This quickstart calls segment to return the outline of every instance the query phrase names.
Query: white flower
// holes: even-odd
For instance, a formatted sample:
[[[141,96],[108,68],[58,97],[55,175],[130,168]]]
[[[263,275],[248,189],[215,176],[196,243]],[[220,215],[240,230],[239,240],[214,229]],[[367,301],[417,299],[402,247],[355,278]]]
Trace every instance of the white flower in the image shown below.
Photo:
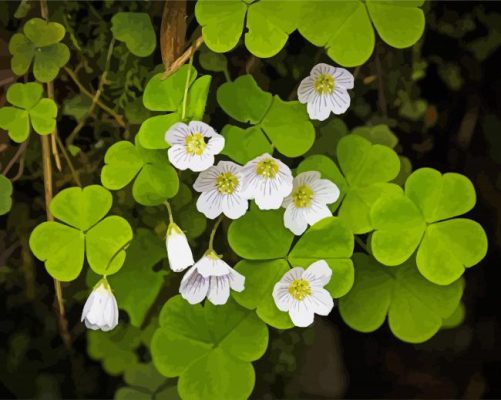
[[[295,326],[304,327],[311,325],[314,319],[314,314],[325,316],[329,314],[334,305],[333,300],[330,294],[324,287],[330,280],[332,274],[332,270],[324,260],[320,260],[310,265],[305,271],[303,268],[297,267],[293,268],[284,274],[281,280],[274,286],[273,293],[273,297],[277,308],[281,311],[289,313],[291,319]]]
[[[184,233],[177,224],[171,222],[168,227],[167,231],[166,242],[167,253],[170,267],[173,271],[178,272],[185,270],[188,267],[193,265],[194,263],[192,252],[187,239]]]
[[[302,80],[298,88],[298,98],[300,102],[307,105],[307,110],[310,118],[323,121],[328,118],[331,111],[335,114],[342,114],[347,110],[350,104],[350,97],[346,89],[353,89],[354,85],[354,77],[350,72],[342,68],[337,68],[323,63],[319,63],[311,70],[310,75]]]
[[[189,269],[182,279],[179,290],[183,298],[191,304],[201,303],[206,296],[209,301],[215,305],[226,304],[230,294],[230,289],[240,292],[244,290],[245,277],[233,269],[225,262],[211,249],[207,254],[202,257],[198,262]]]
[[[81,318],[81,322],[85,320],[85,324],[87,328],[95,330],[109,331],[115,328],[118,323],[119,312],[116,300],[107,281],[104,277],[94,288],[87,300],[84,306]]]
[[[177,168],[181,170],[191,169],[193,171],[197,172],[205,170],[214,164],[214,155],[220,153],[224,147],[225,141],[224,137],[216,132],[212,127],[205,123],[200,121],[192,121],[187,125],[181,122],[175,124],[165,133],[165,141],[171,146],[168,150],[168,156],[171,163]]]
[[[258,207],[263,210],[278,209],[281,205],[284,198],[291,193],[293,177],[289,167],[279,160],[266,153],[248,162],[242,169],[243,181],[243,187],[242,194],[249,199],[254,199]]]
[[[296,235],[301,235],[306,229],[308,224],[312,225],[320,220],[333,215],[327,205],[335,202],[339,197],[340,192],[337,186],[329,180],[321,179],[320,173],[316,171],[304,172],[294,178],[292,193],[284,199],[282,206],[286,209],[284,215],[284,225]]]
[[[241,171],[242,167],[232,162],[226,161],[220,161],[216,166],[212,166],[207,170],[200,173],[193,186],[195,190],[202,193],[196,203],[197,209],[210,219],[214,219],[222,213],[233,220],[239,218],[245,214],[248,208],[248,200],[241,194],[242,186],[242,175]]]

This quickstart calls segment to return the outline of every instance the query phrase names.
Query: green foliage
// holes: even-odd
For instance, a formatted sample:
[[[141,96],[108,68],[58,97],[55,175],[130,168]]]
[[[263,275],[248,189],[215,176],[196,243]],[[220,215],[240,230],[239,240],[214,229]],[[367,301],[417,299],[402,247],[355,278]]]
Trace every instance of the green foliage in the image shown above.
[[[197,79],[197,74],[196,69],[188,65],[185,65],[176,72],[165,79],[161,73],[153,76],[147,84],[143,96],[143,101],[144,105],[148,110],[155,111],[170,112],[167,114],[159,115],[148,118],[142,124],[137,135],[138,140],[140,145],[146,149],[165,149],[169,146],[164,137],[166,132],[173,124],[182,120],[182,115],[184,91],[186,83],[188,82],[188,100],[186,106],[186,113],[185,120],[202,120],[205,110],[209,90],[211,82],[211,76],[203,76]]]
[[[304,2],[301,11],[301,17],[298,23],[298,30],[305,38],[315,45],[327,48],[327,54],[338,64],[349,67],[360,65],[367,61],[373,52],[375,44],[375,37],[373,26],[384,41],[391,46],[398,48],[409,47],[418,41],[424,32],[424,14],[420,7],[424,1],[411,1],[403,3],[396,1],[369,0],[365,2],[358,0],[350,0],[336,3],[329,2],[313,1]],[[328,26],[334,29],[324,29]]]
[[[439,330],[446,319],[454,313],[459,304],[463,289],[462,281],[458,280],[446,286],[436,285],[423,278],[412,260],[400,266],[390,269],[364,254],[356,253],[353,258],[355,265],[355,282],[351,291],[340,300],[340,312],[344,321],[351,327],[362,332],[372,332],[382,325],[387,315],[390,328],[395,336],[404,341],[415,343],[419,343],[427,340]]]
[[[225,83],[218,88],[217,95],[218,103],[225,112],[237,121],[255,125],[245,131],[231,125],[224,127],[223,132],[227,141],[224,153],[236,161],[244,163],[269,149],[267,141],[281,153],[289,157],[297,157],[307,152],[313,144],[315,136],[315,132],[304,107],[296,101],[285,101],[262,90],[251,75],[244,75],[231,82]]]
[[[3,215],[9,212],[12,206],[12,199],[13,187],[11,181],[5,176],[0,174],[0,215]]]
[[[398,186],[387,182],[397,177],[399,171],[400,163],[398,156],[391,148],[378,144],[373,144],[359,135],[347,135],[339,140],[337,148],[337,158],[344,177],[343,179],[333,177],[336,184],[340,187],[343,198],[339,211],[339,216],[355,234],[367,233],[373,229],[369,216],[370,209],[374,203],[381,195],[395,193],[400,190]]]
[[[54,130],[56,125],[57,107],[56,103],[52,100],[47,98],[42,98],[43,88],[39,83],[33,82],[27,83],[16,83],[10,86],[7,92],[7,99],[13,107],[8,106],[0,108],[0,128],[7,130],[10,138],[14,141],[18,143],[24,142],[28,137],[30,132],[30,125],[40,135],[50,134]]]
[[[132,230],[129,224],[124,218],[117,216],[110,216],[103,219],[110,209],[112,204],[112,196],[107,190],[97,185],[91,185],[82,189],[77,187],[69,188],[60,192],[55,196],[50,205],[50,210],[54,217],[65,223],[50,221],[41,223],[32,232],[29,243],[31,249],[37,258],[45,262],[45,266],[50,275],[61,281],[70,281],[77,278],[83,268],[84,256],[86,252],[88,262],[93,271],[101,275],[111,275],[117,272],[123,265],[125,258],[125,249],[132,239]]]
[[[225,306],[214,306],[206,302],[204,308],[200,305],[191,306],[179,296],[174,296],[164,306],[160,315],[160,328],[156,330],[151,343],[151,351],[156,369],[166,377],[179,377],[178,391],[182,399],[219,398],[246,399],[253,389],[255,376],[253,367],[250,362],[259,359],[265,352],[268,341],[268,331],[266,325],[259,320],[255,313],[239,306],[230,300]]]
[[[432,282],[442,285],[447,285],[458,279],[463,274],[464,269],[476,265],[487,253],[487,239],[484,231],[480,225],[472,220],[461,218],[452,218],[467,212],[473,208],[476,200],[474,187],[469,179],[462,175],[454,173],[447,173],[443,175],[431,168],[421,168],[410,175],[405,185],[405,193],[399,192],[383,196],[375,203],[371,213],[371,219],[375,229],[371,243],[374,256],[380,262],[387,265],[398,265],[410,258],[417,248],[416,261],[419,271]]]
[[[145,13],[127,12],[119,12],[113,16],[111,30],[115,39],[124,42],[131,53],[140,57],[146,57],[152,54],[156,46],[156,35],[149,15]]]
[[[9,45],[9,50],[12,55],[11,64],[12,71],[18,75],[23,75],[28,72],[29,68],[33,61],[33,73],[36,79],[41,82],[48,82],[54,80],[58,74],[60,69],[69,61],[70,55],[68,47],[60,41],[64,38],[66,32],[64,26],[55,22],[48,22],[39,18],[33,18],[25,23],[23,29],[23,33],[17,33],[12,36]]]
[[[147,206],[152,206],[161,204],[172,197],[178,192],[179,186],[179,180],[176,171],[170,164],[166,156],[165,151],[159,150],[149,150],[142,148],[136,139],[135,145],[127,141],[119,141],[109,148],[105,156],[105,165],[101,172],[101,179],[103,186],[111,190],[118,190],[123,188],[134,180],[132,191],[134,199],[140,204]]]

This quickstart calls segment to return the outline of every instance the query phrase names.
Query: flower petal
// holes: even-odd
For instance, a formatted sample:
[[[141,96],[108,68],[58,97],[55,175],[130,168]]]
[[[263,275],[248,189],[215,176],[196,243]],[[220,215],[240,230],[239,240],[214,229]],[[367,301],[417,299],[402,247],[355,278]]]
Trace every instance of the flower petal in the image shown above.
[[[204,137],[208,137],[209,138],[218,133],[209,125],[202,121],[190,121],[188,125],[189,131],[191,134],[196,133],[201,133]]]
[[[319,75],[324,74],[330,75],[334,77],[334,76],[336,69],[335,67],[325,63],[317,63],[312,69],[310,73],[310,76],[314,79],[318,77]]]
[[[218,191],[214,189],[207,192],[203,192],[199,197],[196,204],[197,210],[203,213],[206,217],[210,219],[214,219],[222,213],[222,202],[223,196]]]
[[[187,153],[184,145],[180,145],[176,144],[169,148],[167,152],[170,163],[178,169],[181,170],[185,170],[189,168],[191,163],[191,156]]]
[[[324,121],[329,117],[330,113],[333,108],[333,104],[330,99],[331,95],[321,95],[315,92],[307,104],[307,111],[309,115],[310,119],[315,120]]]
[[[225,139],[222,135],[215,133],[214,134],[209,140],[206,147],[205,151],[214,155],[220,153],[223,149],[225,145]]]
[[[222,172],[218,165],[211,167],[204,171],[200,172],[192,187],[199,192],[206,192],[215,189],[216,187],[215,183],[217,178],[220,174]]]
[[[334,71],[335,70],[333,75],[335,84],[338,87],[342,87],[346,89],[353,89],[354,85],[354,76],[347,70],[343,68],[334,68]]]
[[[230,281],[230,285],[231,289],[238,292],[242,292],[245,288],[245,276],[244,276],[235,270],[231,268],[230,267],[231,270],[229,275]]]
[[[272,294],[275,303],[278,309],[283,312],[288,312],[291,306],[294,301],[293,297],[290,294],[288,290],[288,285],[281,282],[278,282],[274,287]]]
[[[186,138],[190,133],[189,126],[181,122],[179,122],[172,125],[167,131],[165,135],[165,141],[171,146],[178,145],[185,146],[186,142]]]
[[[291,203],[286,209],[284,213],[284,226],[290,230],[296,235],[301,235],[305,231],[307,227],[307,222],[303,210],[297,208]]]
[[[312,324],[314,320],[314,311],[308,307],[308,302],[304,301],[296,301],[292,302],[289,312],[290,317],[295,326],[302,327],[306,327]]]
[[[210,277],[209,291],[207,297],[209,301],[215,305],[221,305],[226,303],[229,297],[230,293],[230,279],[228,274],[223,276],[214,276]]]
[[[167,253],[170,267],[173,271],[178,272],[182,271],[194,264],[193,255],[187,239],[184,233],[173,230],[167,236],[166,241]]]
[[[309,76],[305,78],[300,82],[297,92],[299,102],[305,104],[311,101],[314,95],[315,95],[314,84],[314,80]]]
[[[190,157],[190,161],[188,167],[190,169],[195,172],[199,172],[204,171],[210,167],[214,164],[215,159],[214,155],[210,153],[206,151],[200,155],[195,155]]]
[[[338,200],[340,193],[339,189],[336,184],[335,184],[329,180],[325,179],[320,179],[311,183],[311,188],[314,192],[315,199],[325,204],[329,204],[333,203]]]
[[[325,218],[332,216],[332,213],[326,204],[322,204],[314,200],[310,206],[310,207],[305,209],[304,213],[304,217],[308,224],[313,225],[319,221]]]
[[[336,87],[334,91],[330,94],[325,96],[327,105],[329,110],[332,110],[333,113],[337,115],[345,113],[349,107],[351,102],[351,99],[346,89],[342,87]]]
[[[222,210],[227,217],[231,219],[237,219],[243,216],[247,212],[248,208],[248,200],[243,197],[237,193],[230,195],[223,195],[221,200]]]
[[[316,181],[320,180],[321,176],[320,172],[316,171],[308,171],[301,173],[294,178],[294,187],[305,185],[309,186],[311,188]]]
[[[214,276],[221,276],[229,274],[232,269],[227,263],[214,254],[214,255],[203,256],[195,265],[199,274],[201,274],[204,278]]]
[[[328,315],[334,307],[334,303],[332,297],[328,291],[323,288],[314,288],[312,293],[307,299],[309,303],[308,308],[312,310],[316,314],[324,316]]]
[[[323,287],[330,281],[332,274],[332,270],[329,266],[325,260],[320,260],[311,264],[306,270],[303,275],[304,279],[308,280],[311,286],[319,287]]]
[[[195,265],[189,269],[182,279],[179,290],[181,296],[191,304],[196,304],[201,302],[207,295],[209,287],[209,278],[205,278],[199,274]]]

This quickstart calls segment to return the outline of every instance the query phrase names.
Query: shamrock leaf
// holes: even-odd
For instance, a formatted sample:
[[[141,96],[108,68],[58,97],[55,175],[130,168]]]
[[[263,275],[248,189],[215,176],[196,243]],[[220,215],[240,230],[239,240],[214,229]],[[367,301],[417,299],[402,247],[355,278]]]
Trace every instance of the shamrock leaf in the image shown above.
[[[56,125],[57,105],[52,99],[42,98],[43,87],[38,83],[32,81],[28,83],[16,83],[10,86],[7,92],[7,99],[14,107],[6,107],[0,108],[0,128],[7,130],[11,139],[19,143],[24,141],[28,138],[30,131],[30,122],[36,132],[42,135],[49,134],[54,131]]]
[[[223,129],[221,133],[225,138],[225,146],[222,152],[222,154],[226,155],[238,163],[243,164],[264,153],[273,153],[273,148],[266,137],[264,133],[260,128],[253,126],[245,129],[232,125],[226,125]]]
[[[129,369],[139,362],[138,357],[135,351],[141,343],[141,331],[137,328],[121,323],[116,328],[109,332],[104,332],[97,330],[87,330],[87,352],[91,358],[101,361],[104,369],[108,374],[114,376],[122,374],[127,369]]]
[[[273,57],[284,47],[289,35],[295,30],[297,21],[299,17],[300,3],[266,0],[253,3],[238,0],[226,1],[204,0],[197,2],[195,15],[202,28],[202,32],[206,45],[212,50],[220,53],[232,50],[237,44],[242,34],[245,22],[247,29],[245,36],[245,43],[248,50],[253,54],[261,58]]]
[[[164,80],[163,73],[157,74],[150,79],[145,88],[143,96],[143,104],[148,110],[157,111],[168,112],[168,114],[158,115],[148,118],[142,123],[137,136],[140,145],[146,149],[165,149],[169,147],[168,143],[164,139],[166,131],[175,123],[181,121],[182,105],[184,94],[184,89],[187,82],[188,72],[190,71],[190,79],[188,83],[189,88],[187,96],[186,113],[185,120],[202,120],[204,113],[211,81],[211,76],[203,76],[197,79],[197,72],[193,66],[185,65]]]
[[[462,282],[458,280],[446,286],[435,285],[422,277],[413,262],[408,262],[391,270],[364,254],[355,253],[353,258],[355,265],[355,281],[352,289],[347,295],[340,299],[340,313],[343,319],[351,328],[363,332],[371,332],[379,328],[388,315],[389,327],[395,336],[404,341],[414,343],[424,342],[430,338],[441,328],[443,321],[453,314],[460,301],[463,289]]]
[[[279,210],[265,211],[259,210],[256,206],[252,205],[250,211],[246,213],[243,217],[232,222],[228,230],[228,241],[231,247],[240,257],[251,260],[261,260],[281,258],[287,255],[291,245],[294,235],[289,230],[284,227],[283,220],[283,211]]]
[[[291,101],[283,101],[277,96],[272,97],[271,93],[261,90],[251,75],[245,75],[232,82],[228,82],[220,86],[217,93],[217,99],[219,104],[227,114],[239,121],[254,124],[256,129],[250,130],[251,135],[241,134],[235,129],[231,127],[229,156],[243,157],[234,149],[245,149],[247,141],[252,140],[253,144],[258,145],[260,149],[265,147],[264,141],[266,137],[277,150],[288,157],[297,157],[307,152],[314,142],[315,132],[306,112],[299,102]]]
[[[357,234],[367,233],[373,229],[369,216],[371,205],[382,195],[388,193],[397,193],[401,190],[396,184],[386,183],[395,178],[398,174],[400,163],[398,156],[393,150],[385,146],[377,144],[372,144],[367,140],[358,135],[351,134],[340,139],[337,148],[337,158],[344,176],[344,180],[333,180],[340,188],[344,189],[345,195],[339,210],[339,217],[346,222],[350,229]]]
[[[166,386],[168,380],[157,372],[152,363],[145,364],[143,363],[136,363],[126,369],[124,375],[124,380],[129,386],[119,388],[115,394],[115,400],[125,400],[129,399],[142,400],[142,399],[149,400],[157,399],[174,400],[179,400],[175,383],[174,381],[171,385]]]
[[[216,306],[206,303],[203,307],[199,305],[190,305],[179,296],[175,296],[165,303],[160,315],[160,326],[153,335],[150,349],[155,366],[160,373],[167,377],[179,376],[178,389],[181,398],[188,399],[212,398],[217,399],[247,399],[253,389],[255,376],[253,367],[250,362],[259,359],[265,352],[268,341],[268,331],[266,325],[259,320],[255,313],[239,306],[231,300],[223,306]],[[224,370],[224,374],[219,373]]]
[[[3,215],[9,212],[12,206],[12,199],[13,187],[11,181],[5,176],[0,174],[0,215]]]
[[[165,270],[153,271],[152,268],[166,257],[164,241],[159,238],[152,231],[140,228],[137,231],[127,251],[127,257],[119,274],[108,277],[109,282],[120,308],[127,311],[130,317],[131,325],[138,327],[142,325],[148,311],[158,295],[164,282]],[[87,284],[91,287],[95,285],[100,278],[90,271],[87,275]]]
[[[462,175],[454,173],[447,173],[443,175],[431,168],[421,168],[412,173],[405,184],[405,193],[382,196],[373,206],[371,213],[371,219],[375,229],[371,243],[374,256],[378,261],[386,265],[397,265],[408,259],[417,248],[416,262],[419,270],[428,280],[437,284],[446,285],[458,279],[463,273],[465,269],[478,263],[487,253],[487,239],[484,231],[480,225],[472,220],[460,218],[450,219],[469,211],[475,205],[475,190],[469,179]]]
[[[341,2],[330,2],[312,1],[304,2],[301,11],[301,17],[298,21],[297,26],[300,33],[308,40],[316,46],[326,47],[328,55],[339,64],[348,67],[361,65],[368,60],[373,51],[375,43],[374,26],[383,40],[391,46],[399,48],[409,47],[419,40],[424,30],[424,15],[422,10],[418,7],[422,5],[423,1],[415,1],[407,2],[402,6],[402,2],[394,1],[370,0],[366,2],[358,0],[350,0]],[[329,26],[333,29],[318,29],[322,26]]]
[[[97,274],[110,275],[120,270],[125,258],[125,248],[132,239],[132,231],[127,221],[121,217],[111,216],[103,219],[111,207],[112,200],[111,194],[101,186],[93,185],[82,188],[77,187],[65,189],[55,196],[50,205],[50,209],[53,216],[66,224],[52,221],[41,223],[32,232],[29,243],[31,249],[36,257],[45,263],[46,268],[50,275],[61,281],[70,281],[76,279],[82,270],[85,251],[90,266]]]
[[[69,61],[70,55],[68,47],[64,44],[59,42],[63,39],[65,32],[64,26],[55,22],[48,22],[39,18],[33,18],[26,23],[23,28],[23,33],[17,33],[12,36],[9,43],[9,51],[13,56],[11,62],[11,66],[14,73],[18,75],[24,75],[28,70],[33,61],[33,72],[36,79],[41,82],[48,82],[54,80],[62,67]]]
[[[391,148],[395,148],[398,143],[398,139],[396,135],[392,132],[388,126],[384,124],[369,126],[363,126],[355,128],[352,132],[353,134],[361,136],[365,138],[374,144],[379,144],[384,145]]]
[[[294,327],[288,313],[281,312],[276,306],[272,294],[274,286],[289,269],[287,261],[280,259],[275,260],[255,261],[242,260],[234,267],[238,272],[245,276],[245,290],[241,292],[236,292],[232,291],[233,298],[241,305],[249,309],[256,309],[257,314],[265,323],[278,329],[286,329]]]
[[[141,57],[146,57],[152,54],[156,46],[156,35],[149,15],[145,13],[133,12],[118,12],[111,19],[112,25],[111,29],[114,38],[125,43],[130,52],[135,55]]]
[[[354,239],[353,235],[343,221],[336,217],[328,217],[318,222],[309,228],[296,244],[288,256],[288,260],[292,266],[299,266],[306,268],[313,263],[319,260],[325,260],[329,265],[332,270],[332,277],[326,288],[334,298],[342,297],[351,289],[354,279],[354,273],[353,264],[350,258],[353,252],[354,246]]]
[[[146,206],[158,205],[173,197],[177,192],[179,188],[179,182],[177,174],[173,167],[169,163],[165,152],[160,150],[146,150],[139,145],[138,140],[135,145],[127,141],[121,141],[114,144],[109,148],[105,156],[105,165],[102,170],[101,175],[101,180],[104,186],[111,190],[120,190],[134,180],[132,191],[134,199],[139,203]]]

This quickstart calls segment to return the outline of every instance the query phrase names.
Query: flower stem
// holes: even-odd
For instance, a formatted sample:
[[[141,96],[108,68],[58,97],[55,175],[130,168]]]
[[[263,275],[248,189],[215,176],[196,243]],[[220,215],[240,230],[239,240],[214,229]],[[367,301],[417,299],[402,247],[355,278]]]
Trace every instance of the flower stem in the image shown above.
[[[173,215],[171,207],[169,202],[166,200],[164,203],[164,204],[166,207],[168,212],[169,220],[170,223],[174,223]]]
[[[188,70],[185,85],[183,99],[182,109],[181,120],[184,121],[186,116],[186,112],[188,96],[189,84],[190,84],[192,68],[193,60],[193,53],[194,55],[193,51],[190,57]]]
[[[367,245],[364,243],[362,239],[355,235],[355,240],[360,247],[368,254],[372,254],[369,249]]]
[[[223,215],[220,215],[218,219],[216,221],[210,235],[208,250],[210,251],[214,251],[213,247],[213,243],[215,235],[216,232],[223,219]]]

